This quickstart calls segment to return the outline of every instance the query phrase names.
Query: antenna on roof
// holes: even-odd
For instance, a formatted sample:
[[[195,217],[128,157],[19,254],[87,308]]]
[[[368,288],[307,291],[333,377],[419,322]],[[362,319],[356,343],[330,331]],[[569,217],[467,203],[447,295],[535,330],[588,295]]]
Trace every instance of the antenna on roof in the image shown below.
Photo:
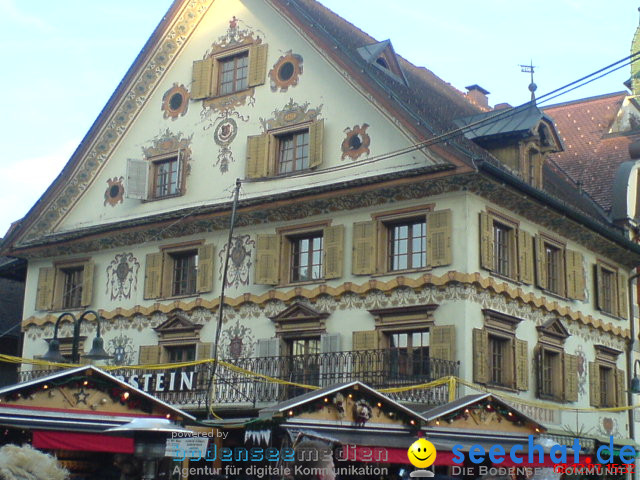
[[[535,104],[535,91],[537,90],[537,86],[534,82],[534,75],[536,66],[533,66],[531,59],[529,65],[519,65],[521,68],[521,72],[530,73],[531,77],[531,82],[528,87],[528,88],[531,93],[531,101]]]

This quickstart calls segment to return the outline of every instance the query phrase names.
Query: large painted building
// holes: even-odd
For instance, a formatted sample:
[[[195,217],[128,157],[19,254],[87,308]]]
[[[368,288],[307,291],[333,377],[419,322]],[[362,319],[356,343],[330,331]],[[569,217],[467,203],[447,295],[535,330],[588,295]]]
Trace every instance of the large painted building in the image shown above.
[[[2,253],[28,259],[23,322],[25,358],[43,356],[60,313],[96,310],[102,315],[101,334],[114,365],[142,365],[121,375],[126,381],[202,417],[209,389],[208,366],[146,371],[143,365],[209,359],[219,332],[219,356],[228,363],[292,384],[267,383],[221,364],[212,385],[212,406],[218,416],[246,415],[305,391],[304,386],[359,380],[375,388],[415,385],[455,374],[466,382],[448,393],[447,386],[396,393],[396,400],[426,409],[481,388],[502,395],[559,439],[580,436],[595,442],[613,436],[618,445],[630,442],[629,412],[597,409],[627,405],[631,328],[628,279],[640,262],[640,247],[632,239],[630,223],[613,217],[597,196],[583,194],[589,179],[577,180],[554,160],[572,151],[565,128],[532,102],[516,109],[490,110],[480,86],[463,94],[431,73],[397,56],[390,42],[375,40],[312,0],[176,0],[56,181],[5,239]],[[70,354],[72,327],[64,318],[57,333],[62,354]],[[88,353],[97,326],[86,320],[79,335],[81,350]],[[233,237],[228,239],[237,178],[240,186]],[[221,287],[227,281],[221,330],[216,333]],[[24,378],[39,374],[24,366]]]

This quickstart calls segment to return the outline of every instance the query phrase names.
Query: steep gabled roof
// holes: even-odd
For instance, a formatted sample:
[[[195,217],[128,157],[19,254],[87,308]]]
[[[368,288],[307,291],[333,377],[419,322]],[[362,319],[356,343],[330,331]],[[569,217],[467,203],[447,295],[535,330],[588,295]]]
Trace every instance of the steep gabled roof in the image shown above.
[[[564,152],[551,154],[550,157],[567,175],[580,184],[582,189],[607,212],[611,211],[614,179],[620,165],[629,159],[628,146],[639,135],[610,134],[609,130],[616,117],[626,96],[626,92],[618,92],[545,107],[544,112],[553,118],[557,130],[565,146]]]

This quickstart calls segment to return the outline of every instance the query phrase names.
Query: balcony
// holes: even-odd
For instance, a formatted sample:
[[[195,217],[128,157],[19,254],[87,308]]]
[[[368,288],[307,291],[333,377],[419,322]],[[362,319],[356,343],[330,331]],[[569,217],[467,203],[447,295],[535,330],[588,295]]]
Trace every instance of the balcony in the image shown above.
[[[444,377],[458,374],[459,362],[410,355],[392,350],[353,351],[294,356],[256,357],[223,360],[240,369],[297,384],[325,387],[335,384],[358,380],[376,389],[399,387],[425,383]],[[111,370],[112,375],[155,396],[161,400],[181,408],[194,409],[204,408],[209,379],[212,367],[210,363],[191,367],[161,370],[129,369]],[[216,373],[217,378],[213,390],[213,405],[220,409],[236,409],[259,408],[291,398],[309,391],[301,386],[278,383],[244,373],[220,364]],[[387,395],[394,400],[405,403],[420,404],[426,407],[443,404],[449,401],[448,384],[428,389],[415,389]],[[33,370],[20,372],[20,381],[25,382],[52,373],[44,370]]]

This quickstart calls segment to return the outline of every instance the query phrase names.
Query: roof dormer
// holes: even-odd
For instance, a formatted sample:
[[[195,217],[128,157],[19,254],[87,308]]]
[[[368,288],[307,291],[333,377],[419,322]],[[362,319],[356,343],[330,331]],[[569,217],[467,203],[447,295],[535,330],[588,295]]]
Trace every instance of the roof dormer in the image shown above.
[[[359,47],[357,50],[361,57],[369,64],[374,66],[388,75],[395,80],[407,86],[408,82],[399,64],[398,59],[390,40],[375,43]]]

